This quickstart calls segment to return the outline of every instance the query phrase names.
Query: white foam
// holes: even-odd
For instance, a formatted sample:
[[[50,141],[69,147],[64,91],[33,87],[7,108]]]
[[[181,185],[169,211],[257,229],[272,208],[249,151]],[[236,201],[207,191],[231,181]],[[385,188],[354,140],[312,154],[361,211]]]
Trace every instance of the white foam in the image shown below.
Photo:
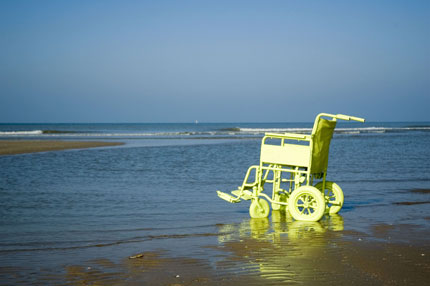
[[[370,133],[383,133],[393,131],[413,131],[426,130],[430,130],[430,127],[426,126],[420,127],[421,126],[413,127],[379,127],[373,126],[375,127],[369,127],[347,128],[336,128],[335,131],[337,133],[349,134]],[[240,132],[247,133],[251,133],[258,134],[256,133],[275,132],[282,132],[305,133],[309,133],[313,130],[310,128],[240,128]]]
[[[248,133],[256,132],[260,133],[263,132],[311,132],[312,129],[310,128],[240,128],[240,131],[243,132],[250,132]]]
[[[105,133],[101,132],[63,133],[46,133],[41,130],[32,130],[0,131],[0,136],[8,136],[12,137],[17,136],[32,136],[55,137],[120,137],[129,137],[133,138],[146,137],[168,137],[201,136],[206,137],[219,136],[223,136],[227,135],[232,136],[241,135],[261,135],[265,133],[280,133],[287,132],[305,134],[311,134],[312,128],[253,128],[240,128],[236,127],[235,130],[201,131],[170,131],[165,132],[161,131],[135,132],[111,132]],[[374,133],[397,132],[420,131],[430,130],[430,126],[395,127],[388,127],[374,126],[372,127],[335,128],[335,133],[346,134]]]
[[[43,131],[41,130],[33,130],[29,131],[0,131],[0,136],[3,135],[38,135],[43,134]]]
[[[180,132],[156,132],[154,133],[65,133],[47,134],[43,134],[44,136],[49,137],[140,137],[161,136],[175,136],[194,135],[192,134],[188,134]]]

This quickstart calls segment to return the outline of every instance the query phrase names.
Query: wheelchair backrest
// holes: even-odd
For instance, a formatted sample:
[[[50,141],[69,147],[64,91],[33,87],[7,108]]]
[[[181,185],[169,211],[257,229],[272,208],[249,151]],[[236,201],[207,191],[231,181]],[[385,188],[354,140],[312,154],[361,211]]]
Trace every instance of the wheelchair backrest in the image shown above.
[[[261,147],[260,163],[265,164],[277,164],[289,166],[304,167],[309,167],[310,157],[310,145],[302,145],[286,143],[282,144],[274,144],[266,142],[267,136],[263,140]]]
[[[312,131],[312,135],[288,134],[277,134],[267,133],[262,141],[260,159],[260,164],[276,164],[294,167],[298,167],[311,168],[311,174],[325,172],[327,168],[330,142],[336,125],[336,120],[330,120],[324,119],[318,116],[314,124]]]
[[[328,163],[329,151],[330,144],[336,125],[336,120],[329,120],[318,117],[318,121],[314,126],[312,133],[312,150],[311,173],[317,173],[326,172]]]

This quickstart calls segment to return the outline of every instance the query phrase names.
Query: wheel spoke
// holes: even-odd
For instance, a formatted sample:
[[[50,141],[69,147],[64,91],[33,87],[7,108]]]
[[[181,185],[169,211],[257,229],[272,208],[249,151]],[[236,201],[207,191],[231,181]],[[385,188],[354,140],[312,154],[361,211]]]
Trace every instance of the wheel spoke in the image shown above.
[[[326,197],[332,198],[335,197],[334,193],[332,191],[328,190],[326,190],[325,194],[325,198]]]
[[[307,202],[307,194],[305,194],[302,196],[302,200],[305,202]]]

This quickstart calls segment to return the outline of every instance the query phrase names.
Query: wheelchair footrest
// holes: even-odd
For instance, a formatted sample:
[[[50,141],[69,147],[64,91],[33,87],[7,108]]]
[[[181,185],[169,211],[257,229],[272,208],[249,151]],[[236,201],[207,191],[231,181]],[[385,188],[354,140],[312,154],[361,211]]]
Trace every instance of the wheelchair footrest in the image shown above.
[[[252,198],[252,192],[248,191],[250,190],[245,190],[241,192],[240,190],[237,190],[230,192],[237,197],[241,199],[247,200],[251,200]]]
[[[228,202],[233,203],[238,203],[240,202],[240,198],[236,197],[234,197],[226,193],[219,191],[217,191],[217,195],[222,199]]]

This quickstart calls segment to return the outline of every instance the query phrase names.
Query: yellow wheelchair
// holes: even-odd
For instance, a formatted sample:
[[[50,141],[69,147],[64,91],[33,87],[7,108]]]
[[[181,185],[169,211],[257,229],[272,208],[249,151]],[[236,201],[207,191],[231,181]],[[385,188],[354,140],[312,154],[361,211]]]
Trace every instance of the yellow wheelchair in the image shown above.
[[[333,214],[339,212],[343,205],[344,199],[343,191],[336,183],[326,180],[330,143],[338,120],[365,122],[363,118],[338,114],[337,115],[322,113],[316,117],[311,134],[279,133],[266,133],[262,140],[260,159],[260,164],[249,167],[242,184],[237,190],[231,191],[232,195],[217,190],[218,197],[232,203],[237,203],[243,200],[252,200],[249,211],[251,218],[263,218],[268,217],[270,211],[269,200],[274,210],[278,210],[284,205],[295,220],[308,221],[319,221],[325,212]],[[265,184],[272,184],[272,191],[271,196],[264,193]],[[249,179],[254,176],[254,180]]]

